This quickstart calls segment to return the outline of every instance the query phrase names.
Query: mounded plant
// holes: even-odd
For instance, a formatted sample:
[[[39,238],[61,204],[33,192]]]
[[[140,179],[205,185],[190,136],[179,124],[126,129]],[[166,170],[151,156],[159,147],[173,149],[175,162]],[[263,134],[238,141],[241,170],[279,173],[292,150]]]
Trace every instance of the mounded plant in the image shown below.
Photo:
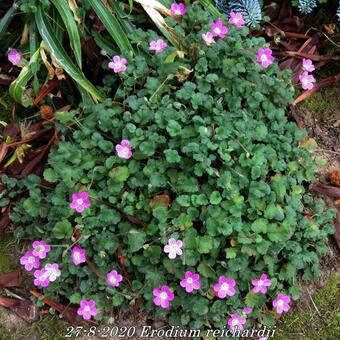
[[[214,20],[198,5],[191,5],[180,21],[170,18],[166,21],[182,38],[184,54],[168,46],[157,53],[149,51],[149,42],[157,38],[157,33],[139,30],[132,38],[138,43],[139,53],[135,58],[125,53],[126,70],[105,77],[103,90],[112,98],[98,105],[82,107],[71,113],[58,113],[59,127],[66,132],[75,120],[79,127],[51,152],[44,178],[50,186],[32,175],[26,182],[30,195],[21,201],[11,214],[19,238],[45,241],[51,247],[46,257],[41,257],[40,264],[57,263],[61,272],[44,289],[44,295],[78,304],[82,300],[95,300],[97,320],[114,306],[137,305],[140,309],[154,310],[157,316],[168,315],[170,324],[187,326],[191,328],[224,327],[230,315],[236,315],[249,326],[256,320],[265,325],[273,325],[275,321],[274,307],[279,314],[290,308],[277,309],[278,296],[298,298],[297,280],[300,275],[307,281],[319,274],[319,256],[327,251],[326,240],[333,227],[329,224],[333,211],[325,211],[322,200],[314,201],[306,189],[316,170],[312,140],[292,122],[287,121],[285,110],[294,96],[288,71],[281,72],[275,63],[264,64],[260,57],[266,42],[261,38],[248,38],[248,28],[229,25],[224,39],[215,35],[213,44],[205,34]],[[38,255],[42,245],[35,243],[34,249]],[[222,17],[223,26],[229,19]]]

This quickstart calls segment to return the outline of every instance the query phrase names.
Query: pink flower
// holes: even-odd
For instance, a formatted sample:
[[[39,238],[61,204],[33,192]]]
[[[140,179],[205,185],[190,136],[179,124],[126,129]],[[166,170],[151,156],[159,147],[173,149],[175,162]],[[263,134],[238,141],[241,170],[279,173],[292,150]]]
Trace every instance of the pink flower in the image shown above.
[[[167,253],[168,253],[168,257],[171,259],[175,259],[177,255],[182,255],[182,250],[183,242],[180,240],[178,240],[171,238],[168,240],[168,244],[164,246],[164,252]]]
[[[267,287],[271,286],[272,282],[270,279],[268,279],[266,274],[262,274],[260,277],[260,278],[252,280],[252,285],[255,287],[251,290],[255,293],[259,293],[259,292],[264,294],[268,291]]]
[[[165,285],[164,285],[159,288],[155,288],[153,291],[154,298],[153,301],[156,304],[154,305],[160,306],[163,308],[169,308],[170,304],[170,300],[171,302],[174,298],[174,295],[170,289],[169,286]]]
[[[127,61],[126,59],[117,55],[113,57],[112,62],[109,63],[108,66],[111,70],[112,68],[115,73],[120,73],[125,71],[127,67],[126,68]]]
[[[259,340],[268,340],[268,337],[259,337]]]
[[[132,148],[129,141],[127,140],[122,140],[120,144],[117,144],[115,148],[118,156],[119,158],[128,159],[132,157]]]
[[[111,286],[118,287],[123,278],[122,275],[118,274],[119,273],[115,270],[110,271],[112,272],[107,273],[107,277],[106,275],[107,280],[107,284]]]
[[[264,48],[266,49],[261,48],[258,50],[257,61],[257,62],[261,64],[264,68],[268,68],[270,64],[271,64],[274,62],[274,58],[272,55],[272,50],[269,48]]]
[[[243,330],[244,326],[244,325],[246,322],[246,318],[242,317],[237,314],[233,313],[235,314],[231,314],[231,317],[227,320],[227,324],[228,324],[230,330],[234,331],[235,330]]]
[[[34,277],[35,277],[34,281],[34,285],[38,287],[46,287],[48,286],[50,282],[48,274],[46,270],[44,269],[40,269],[42,270],[36,270],[34,273]]]
[[[80,306],[77,311],[77,313],[78,315],[83,317],[84,320],[90,320],[93,315],[94,317],[97,313],[97,310],[95,306],[95,301],[93,300],[86,300],[84,299],[80,301]]]
[[[250,307],[244,307],[242,311],[242,313],[246,315],[251,313],[253,309]]]
[[[217,42],[214,40],[214,36],[213,33],[209,32],[205,33],[203,33],[202,36],[203,39],[207,45],[215,44]]]
[[[176,16],[183,16],[186,12],[186,6],[182,3],[176,4],[178,3],[172,3],[171,6],[171,15]]]
[[[70,203],[70,207],[80,213],[84,211],[84,209],[90,207],[91,203],[88,198],[88,193],[86,192],[83,192],[79,193],[73,193],[72,196],[72,202]]]
[[[194,291],[192,290],[196,290],[200,289],[201,285],[199,279],[200,279],[200,275],[199,274],[195,274],[189,271],[187,271],[186,273],[185,271],[185,276],[180,282],[181,287],[185,288],[186,292],[191,293]]]
[[[311,72],[312,72],[316,69],[315,68],[311,59],[309,59],[303,58],[303,62],[302,66],[304,71]]]
[[[289,302],[290,304],[291,300],[291,297],[287,295],[287,296],[280,293],[279,293],[277,297],[273,302],[273,306],[275,307],[276,311],[278,314],[282,314],[284,312],[288,312],[290,308]]]
[[[13,65],[17,65],[17,64],[21,63],[22,59],[23,59],[23,55],[21,51],[14,49],[12,49],[8,54],[8,59]]]
[[[245,22],[241,13],[230,12],[230,16],[229,23],[237,27],[238,28],[240,28],[245,25]]]
[[[52,264],[48,263],[44,265],[44,268],[45,272],[50,282],[54,282],[61,274],[61,272],[59,269],[59,264],[55,263]]]
[[[33,247],[33,252],[32,250],[33,255],[41,259],[42,259],[46,258],[47,254],[51,249],[51,246],[46,243],[46,242],[42,240],[43,241],[34,241],[32,245]]]
[[[74,264],[77,265],[81,264],[82,263],[86,262],[86,250],[78,247],[79,246],[76,246],[72,248],[71,253],[71,258]]]
[[[155,51],[156,54],[161,52],[168,46],[166,42],[164,40],[160,39],[152,41],[151,41],[149,45],[149,50],[151,51]]]
[[[301,75],[300,73],[299,79],[301,83],[303,89],[305,90],[309,90],[313,89],[314,85],[315,84],[313,84],[316,80],[313,75],[311,75],[306,71],[304,71]]]
[[[227,33],[228,33],[228,29],[227,27],[223,25],[223,23],[221,19],[218,19],[218,20],[210,25],[211,31],[211,32],[215,38],[216,37],[224,38]]]
[[[27,251],[20,259],[20,263],[23,265],[24,265],[25,270],[30,271],[34,268],[36,269],[39,268],[40,264],[40,261],[38,257],[34,256],[34,255],[31,251]]]
[[[212,287],[219,298],[224,299],[228,294],[228,296],[232,296],[235,295],[235,291],[234,286],[236,285],[236,281],[234,279],[230,279],[225,276],[220,276],[217,283]]]

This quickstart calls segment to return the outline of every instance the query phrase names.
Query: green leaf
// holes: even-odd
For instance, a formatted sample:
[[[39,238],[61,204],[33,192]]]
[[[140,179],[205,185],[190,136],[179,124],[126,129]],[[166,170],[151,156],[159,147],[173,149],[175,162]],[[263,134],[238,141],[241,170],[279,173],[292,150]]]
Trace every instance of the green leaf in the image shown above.
[[[212,237],[208,236],[202,236],[196,238],[196,243],[198,252],[202,254],[208,254],[213,247],[213,241]]]
[[[39,32],[48,48],[59,64],[79,85],[90,93],[93,97],[95,99],[102,102],[105,98],[103,94],[99,92],[96,88],[84,75],[81,70],[74,65],[71,59],[54,33],[52,27],[48,21],[43,9],[39,6],[37,11],[35,15],[36,22]]]
[[[179,205],[185,207],[189,207],[190,205],[190,196],[186,195],[181,195],[176,198],[176,203],[177,201]]]
[[[208,313],[209,309],[209,300],[201,297],[196,299],[195,298],[195,302],[192,307],[193,308],[193,312],[201,316],[202,316]]]
[[[215,277],[215,273],[213,269],[212,269],[210,265],[209,265],[205,262],[201,262],[198,267],[198,272],[204,276],[204,277],[208,277],[213,278]]]
[[[68,33],[71,46],[77,62],[81,70],[82,67],[81,44],[78,28],[71,10],[66,0],[59,0],[51,2],[57,9],[62,19]]]
[[[222,199],[220,193],[217,191],[213,191],[210,196],[210,203],[214,205],[216,205],[220,203]]]
[[[109,173],[109,177],[113,179],[117,182],[119,183],[124,182],[128,179],[129,175],[129,172],[128,167],[124,166],[120,166],[113,168]]]
[[[261,321],[262,325],[269,327],[275,326],[276,322],[275,318],[273,316],[269,314],[266,314],[262,316]]]
[[[104,4],[103,0],[88,0],[88,1],[92,8],[99,18],[113,39],[121,50],[122,51],[126,50],[135,53],[126,34],[120,24],[115,15],[110,11],[108,6]]]
[[[27,107],[33,104],[33,98],[29,97],[26,92],[28,83],[33,76],[33,72],[32,69],[38,61],[40,57],[40,47],[33,55],[28,64],[23,67],[17,79],[12,82],[9,89],[9,93],[13,98],[17,102],[21,104],[22,106]]]
[[[116,291],[112,298],[113,304],[116,307],[121,305],[124,300],[124,297],[122,295],[118,294],[117,295]]]
[[[14,15],[22,1],[18,1],[18,2],[13,4],[5,13],[5,15],[1,18],[0,23],[0,40],[2,39],[3,35],[7,33],[8,31],[7,29],[10,23],[14,17]]]
[[[173,137],[178,135],[181,131],[181,126],[178,122],[174,120],[170,120],[168,123],[167,130],[170,135],[171,136]]]
[[[54,236],[58,239],[62,239],[67,238],[65,239],[70,239],[72,235],[72,226],[70,222],[67,220],[65,219],[61,221],[56,223],[53,229]]]
[[[69,299],[70,303],[74,304],[78,304],[82,298],[81,294],[78,292],[73,294],[72,294]]]
[[[38,202],[32,198],[28,198],[24,200],[23,205],[24,208],[29,215],[33,217],[37,217],[39,216],[39,212],[40,206],[39,202]]]
[[[256,251],[262,255],[268,254],[267,253],[269,248],[271,244],[269,241],[263,240],[258,244],[256,246]]]
[[[144,256],[145,256],[151,260],[149,261],[153,264],[155,264],[159,263],[161,257],[162,251],[161,247],[156,245],[150,245],[144,252]]]
[[[135,252],[141,249],[146,241],[146,235],[143,231],[135,230],[137,229],[133,229],[129,231],[128,238],[128,242],[129,248],[131,252]]]
[[[231,258],[235,258],[237,254],[237,249],[235,248],[227,248],[226,250],[225,248],[226,254],[226,258],[231,259]]]
[[[268,225],[268,221],[266,219],[260,218],[256,220],[251,224],[251,228],[254,232],[258,233],[263,232],[261,233],[266,233],[267,231]]]
[[[251,291],[246,295],[245,300],[245,305],[251,307],[261,307],[266,302],[266,298],[264,294],[259,294]]]
[[[176,163],[180,162],[181,158],[176,150],[174,150],[168,149],[164,151],[165,157],[166,155],[166,160],[170,163]]]
[[[56,172],[52,169],[50,168],[48,168],[44,170],[44,172],[43,176],[45,180],[51,183],[53,183],[57,182],[58,178],[58,176]]]
[[[279,205],[269,204],[264,213],[264,216],[269,219],[282,221],[284,218],[284,213],[282,208]]]
[[[274,177],[271,182],[271,186],[274,190],[277,196],[277,200],[280,202],[282,202],[283,201],[286,194],[287,188],[287,180],[286,176],[284,176],[278,175]]]
[[[58,121],[63,124],[64,124],[73,120],[76,113],[74,112],[76,111],[59,111],[55,113],[55,116],[57,120]]]

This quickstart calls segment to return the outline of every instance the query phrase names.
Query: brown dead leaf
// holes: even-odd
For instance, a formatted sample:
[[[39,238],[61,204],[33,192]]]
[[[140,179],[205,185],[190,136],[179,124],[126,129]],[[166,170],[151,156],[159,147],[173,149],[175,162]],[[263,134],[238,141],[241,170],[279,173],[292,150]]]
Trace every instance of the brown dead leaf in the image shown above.
[[[164,208],[168,208],[170,204],[170,198],[168,195],[164,194],[162,195],[158,195],[153,199],[150,202],[150,206],[153,208],[161,207]]]
[[[336,220],[334,224],[335,230],[335,232],[333,236],[334,236],[336,243],[337,244],[339,249],[340,249],[340,214],[337,214]]]
[[[65,306],[51,299],[46,297],[41,301],[45,304],[46,304],[56,310],[64,316],[66,320],[72,324],[75,324],[80,322],[80,318],[78,316],[75,309],[69,306]],[[34,289],[30,291],[32,295],[36,297],[36,298],[40,298],[42,294],[38,291]]]
[[[24,320],[29,323],[31,323],[39,319],[39,313],[38,309],[32,301],[15,299],[6,297],[0,296],[0,305],[14,312],[20,317]]]
[[[336,186],[340,187],[340,170],[335,170],[331,172],[329,177],[331,184],[335,185]]]
[[[324,24],[323,26],[323,30],[327,33],[325,34],[332,35],[335,33],[336,28],[336,24],[335,23],[332,23],[328,24]]]
[[[16,287],[20,286],[22,279],[21,274],[19,270],[16,270],[14,271],[2,274],[0,274],[0,288],[4,288],[5,287],[7,288],[12,287]]]
[[[81,237],[81,233],[79,229],[76,226],[73,230],[72,236],[71,238],[72,242],[76,242],[74,243],[78,242],[78,241]]]
[[[340,188],[332,186],[327,185],[317,182],[312,185],[310,189],[312,191],[325,194],[332,197],[340,197]]]
[[[48,120],[53,118],[54,116],[54,110],[51,106],[47,105],[41,105],[40,108],[40,113],[42,118]]]
[[[36,97],[34,101],[33,106],[37,105],[41,100],[58,86],[59,82],[57,78],[55,76],[54,78],[48,81],[47,84],[42,87]]]

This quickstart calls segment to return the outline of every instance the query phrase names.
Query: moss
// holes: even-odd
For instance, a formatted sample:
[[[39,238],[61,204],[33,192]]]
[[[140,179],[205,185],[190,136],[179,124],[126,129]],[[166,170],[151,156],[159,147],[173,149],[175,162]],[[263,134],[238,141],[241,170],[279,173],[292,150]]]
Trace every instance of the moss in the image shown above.
[[[323,121],[328,116],[332,116],[337,113],[340,103],[340,98],[339,100],[340,92],[340,88],[336,87],[329,87],[317,92],[307,99],[305,104],[310,111],[314,113],[314,114],[318,120]]]
[[[6,324],[6,318],[5,314],[8,312],[3,309],[0,309],[0,340],[24,340],[29,339],[33,340],[37,339],[42,340],[60,340],[65,338],[67,331],[68,324],[61,320],[56,316],[47,316],[43,318],[39,321],[28,325],[26,323],[21,326],[14,329],[9,330]]]
[[[313,298],[315,304],[320,313],[320,317],[312,303],[303,305],[304,312],[294,312],[287,314],[282,322],[278,326],[275,339],[280,340],[303,340],[313,340],[328,339],[326,340],[338,339],[340,332],[340,274],[333,274],[330,279],[326,287],[317,292]]]
[[[3,90],[5,89],[2,87],[0,87],[0,121],[3,121],[8,122],[10,119],[10,113],[14,102],[12,98],[9,95],[7,90]],[[0,128],[1,130],[1,125]]]
[[[15,240],[13,236],[9,234],[7,234],[4,239],[4,240],[0,242],[0,273],[6,272],[11,270],[15,268],[16,267],[14,262],[11,256],[12,253],[12,249],[15,244]]]

